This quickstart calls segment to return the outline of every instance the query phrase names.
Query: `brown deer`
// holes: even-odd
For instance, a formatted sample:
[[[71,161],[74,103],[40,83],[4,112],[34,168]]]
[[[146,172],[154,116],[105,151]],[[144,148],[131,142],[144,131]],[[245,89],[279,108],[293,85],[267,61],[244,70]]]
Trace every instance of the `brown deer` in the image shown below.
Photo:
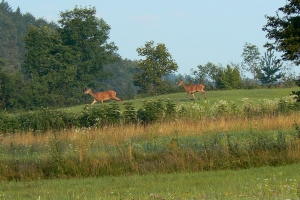
[[[201,84],[189,85],[190,86],[184,85],[186,84],[182,81],[180,81],[178,85],[179,86],[183,86],[188,94],[187,97],[188,98],[192,100],[195,100],[195,98],[194,93],[199,92],[203,94],[201,95],[204,95],[205,100],[206,98],[206,91],[204,91],[205,86]],[[194,99],[192,99],[189,97],[192,93],[193,98]],[[198,98],[199,100],[200,98],[200,93]]]
[[[106,100],[112,99],[117,101],[121,101],[121,99],[120,99],[116,96],[116,92],[112,90],[109,90],[104,92],[100,92],[94,93],[91,88],[89,88],[83,93],[88,94],[90,94],[94,99],[94,100],[91,105],[92,105],[98,101],[101,101],[102,105],[104,105],[103,101],[104,102]]]

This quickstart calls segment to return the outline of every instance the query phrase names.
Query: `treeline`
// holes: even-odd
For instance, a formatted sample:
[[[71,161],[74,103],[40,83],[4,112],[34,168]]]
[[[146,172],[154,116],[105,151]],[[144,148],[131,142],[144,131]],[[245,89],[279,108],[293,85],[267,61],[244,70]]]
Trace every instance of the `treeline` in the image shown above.
[[[208,62],[205,66],[199,65],[197,70],[192,71],[190,75],[173,75],[178,70],[178,66],[164,44],[155,45],[153,41],[147,42],[144,47],[137,48],[138,56],[145,56],[144,60],[134,60],[124,59],[117,53],[118,47],[112,42],[108,42],[110,30],[110,26],[103,20],[96,17],[96,11],[95,7],[85,8],[76,7],[70,11],[61,12],[59,22],[49,22],[41,18],[37,19],[29,13],[22,14],[20,8],[13,10],[6,1],[2,0],[0,6],[0,110],[13,110],[21,109],[30,110],[42,107],[61,107],[72,106],[90,102],[90,96],[84,95],[83,90],[90,86],[94,91],[115,90],[121,99],[131,99],[139,95],[155,95],[178,92],[184,89],[177,87],[178,80],[183,79],[187,84],[198,83],[204,84],[207,90],[220,89],[259,88],[262,83],[270,87],[276,85],[283,76],[281,73],[276,75],[280,69],[280,65],[270,73],[276,77],[271,79],[270,74],[266,74],[262,71],[257,71],[257,75],[254,80],[243,78],[240,65],[230,64],[225,67]],[[292,78],[285,78],[282,86],[290,86],[294,84]],[[250,60],[247,64],[251,67],[255,60]],[[268,73],[271,66],[264,65]],[[274,59],[272,54],[268,54],[270,59]]]
[[[133,61],[126,59],[122,59],[117,53],[117,46],[113,43],[108,43],[110,27],[104,20],[95,18],[96,8],[76,8],[72,11],[61,13],[61,19],[57,24],[53,22],[49,23],[43,19],[37,19],[29,13],[22,14],[20,8],[13,10],[8,3],[3,0],[0,4],[0,41],[2,45],[0,47],[0,108],[9,110],[20,109],[34,109],[38,107],[56,107],[77,105],[85,102],[88,96],[84,96],[82,92],[85,88],[91,87],[99,92],[108,88],[116,90],[122,99],[132,97],[137,92],[137,88],[132,83],[131,78],[136,71],[137,61]]]

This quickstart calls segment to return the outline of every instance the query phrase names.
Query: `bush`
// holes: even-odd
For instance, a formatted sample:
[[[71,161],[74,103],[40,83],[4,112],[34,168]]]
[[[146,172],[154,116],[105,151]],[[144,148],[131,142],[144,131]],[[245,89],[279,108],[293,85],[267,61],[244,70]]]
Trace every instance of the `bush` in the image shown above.
[[[11,133],[19,131],[31,131],[35,133],[39,133],[39,132],[43,133],[47,131],[53,130],[57,130],[68,129],[72,127],[75,121],[75,118],[73,114],[50,109],[46,108],[40,108],[40,109],[19,114],[12,114],[2,113],[0,117],[0,131],[4,133]]]
[[[101,127],[109,125],[119,124],[121,119],[121,114],[120,109],[117,103],[113,102],[110,106],[103,106],[98,108],[89,106],[85,106],[83,110],[79,115],[76,120],[77,122],[76,126],[81,127]]]

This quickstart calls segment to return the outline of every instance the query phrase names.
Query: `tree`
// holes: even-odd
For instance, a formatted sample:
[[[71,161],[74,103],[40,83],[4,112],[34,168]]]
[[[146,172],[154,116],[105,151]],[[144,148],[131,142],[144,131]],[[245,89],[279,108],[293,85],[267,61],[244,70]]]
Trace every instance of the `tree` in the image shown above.
[[[257,46],[253,45],[250,43],[245,43],[243,50],[242,56],[244,60],[243,59],[242,67],[244,70],[249,71],[253,74],[253,77],[255,81],[257,80],[256,73],[259,66],[260,60],[260,54]]]
[[[23,68],[28,81],[27,85],[30,89],[24,91],[30,92],[31,100],[35,102],[36,106],[48,106],[52,105],[61,106],[73,100],[72,96],[77,93],[73,89],[75,74],[76,74],[73,67],[69,62],[71,59],[68,53],[68,49],[62,45],[62,42],[60,36],[56,31],[46,26],[39,27],[31,26],[24,37],[25,47],[27,50],[25,57]],[[32,103],[27,102],[29,106]]]
[[[234,67],[233,69],[230,65],[227,65],[227,67],[221,71],[219,73],[220,78],[219,79],[217,82],[217,87],[221,89],[231,90],[232,89],[240,89],[242,86],[242,80],[238,67]]]
[[[21,72],[18,70],[11,70],[11,69],[8,63],[5,59],[0,58],[0,109],[2,110],[7,109],[11,109],[20,107],[19,102],[20,97],[19,92],[23,83],[22,80]]]
[[[168,51],[165,45],[159,42],[155,47],[153,41],[149,41],[151,42],[146,42],[145,47],[141,47],[137,48],[138,55],[147,57],[143,60],[139,60],[137,68],[141,71],[134,75],[133,79],[134,85],[139,86],[140,88],[140,93],[146,93],[159,94],[164,93],[165,87],[167,85],[163,79],[163,77],[167,76],[177,71],[178,67],[177,63],[173,60],[171,55]]]
[[[299,17],[300,9],[300,0],[287,0],[287,4],[284,6],[279,8],[277,12],[276,11],[276,16],[265,16],[267,20],[267,25],[263,26],[262,30],[267,32],[266,37],[274,42],[268,42],[264,45],[270,50],[275,50],[279,52],[283,52],[283,55],[281,56],[282,60],[286,60],[293,61],[296,65],[300,64],[300,16]]]
[[[268,50],[261,59],[261,66],[259,70],[258,68],[258,78],[261,83],[270,87],[275,84],[278,80],[282,78],[283,74],[281,72],[282,64],[274,55],[274,51],[272,51]]]
[[[96,11],[95,7],[91,8],[80,8],[76,7],[71,11],[61,12],[60,15],[61,19],[58,21],[60,25],[58,32],[61,37],[63,46],[68,47],[68,51],[71,57],[69,61],[73,65],[76,74],[74,78],[74,87],[77,87],[79,91],[83,88],[87,86],[94,88],[99,86],[99,82],[109,75],[103,71],[103,66],[116,61],[119,59],[115,56],[118,48],[114,44],[113,42],[108,43],[110,27],[103,19],[98,19],[96,16]]]
[[[193,82],[197,83],[201,83],[205,85],[206,89],[214,88],[216,85],[216,81],[217,83],[220,76],[219,77],[219,72],[220,72],[222,67],[220,66],[218,66],[210,62],[206,63],[208,64],[203,65],[199,65],[197,66],[198,70],[192,70],[192,75],[194,75],[196,80]]]
[[[137,87],[134,86],[132,81],[132,77],[139,71],[137,68],[138,61],[134,60],[124,59],[120,59],[120,61],[107,65],[104,66],[104,70],[108,72],[109,73],[113,74],[112,77],[105,80],[102,83],[104,88],[112,88],[116,91],[120,98],[126,100],[124,99],[133,98],[137,93]]]

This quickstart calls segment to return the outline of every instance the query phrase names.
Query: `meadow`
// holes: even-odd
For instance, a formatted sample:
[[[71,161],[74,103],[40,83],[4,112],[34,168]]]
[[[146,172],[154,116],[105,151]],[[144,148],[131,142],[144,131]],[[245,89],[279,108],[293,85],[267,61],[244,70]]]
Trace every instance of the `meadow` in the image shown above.
[[[9,182],[1,182],[0,199],[59,199],[63,200],[72,199],[222,199],[226,200],[243,199],[299,199],[299,187],[300,173],[298,173],[300,164],[275,167],[264,167],[239,170],[223,170],[207,172],[156,174],[123,176],[106,176],[99,178],[69,179]]]
[[[289,94],[294,88],[286,89],[237,90],[231,91],[212,91],[207,93],[207,100],[202,99],[195,102],[187,99],[185,93],[172,94],[131,100],[122,104],[106,103],[104,108],[99,104],[92,107],[84,105],[72,108],[64,108],[59,111],[71,113],[79,117],[86,124],[89,120],[88,126],[74,126],[60,130],[2,132],[0,139],[0,182],[0,199],[55,199],[59,196],[63,199],[193,199],[270,199],[299,198],[300,177],[298,172],[300,157],[300,117],[299,106]],[[117,110],[110,115],[117,117],[118,121],[103,121],[99,118],[106,109]],[[132,113],[140,117],[126,124],[126,116],[133,117]]]

